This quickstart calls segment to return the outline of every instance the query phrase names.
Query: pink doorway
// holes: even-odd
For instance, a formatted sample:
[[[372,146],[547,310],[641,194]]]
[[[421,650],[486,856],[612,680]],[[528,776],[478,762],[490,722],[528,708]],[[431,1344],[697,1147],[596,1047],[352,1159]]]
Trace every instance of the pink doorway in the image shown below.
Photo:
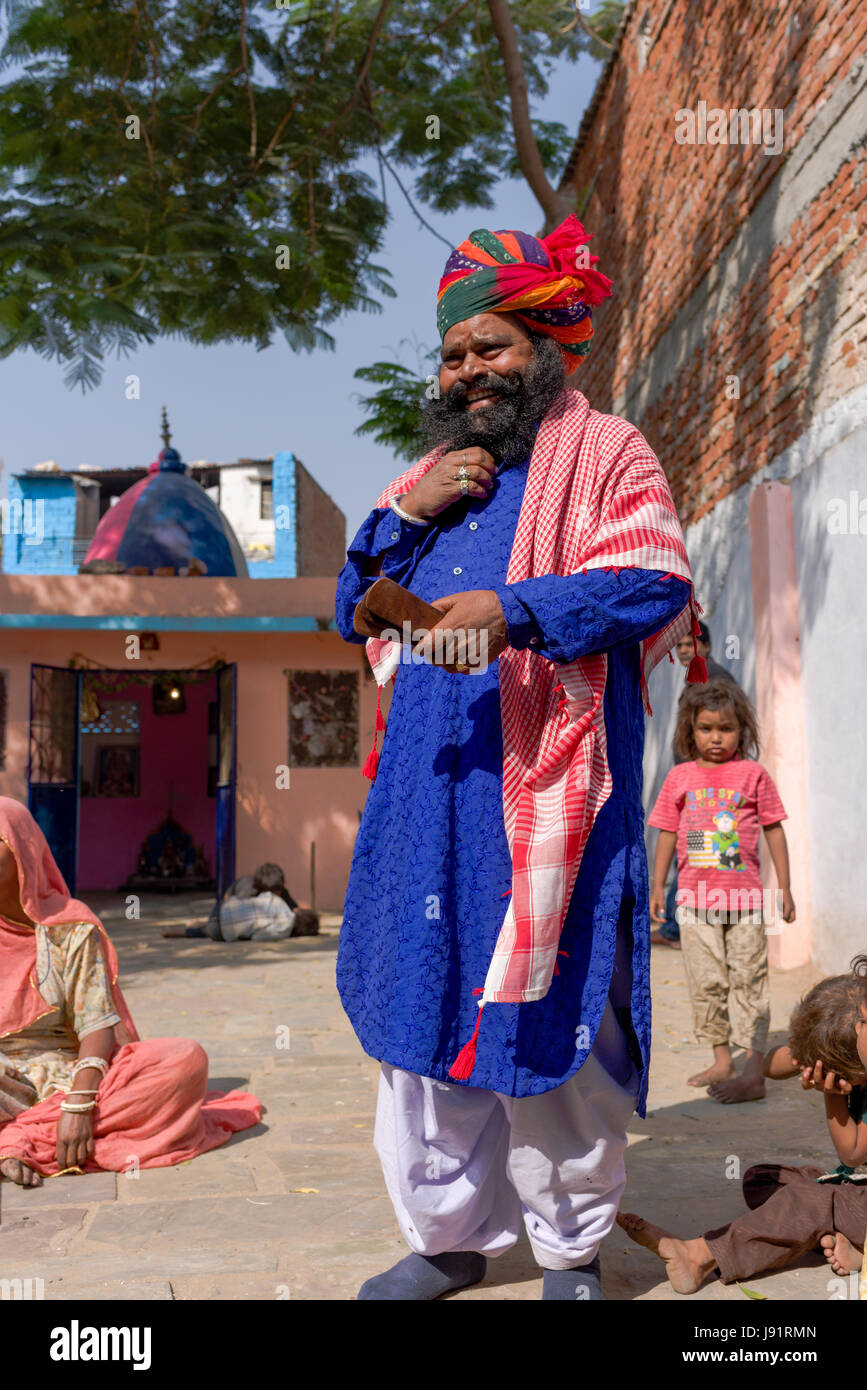
[[[209,876],[215,876],[217,808],[217,674],[198,671],[153,671],[148,681],[127,680],[125,672],[91,670],[85,673],[81,715],[81,781],[79,815],[77,892],[118,891],[137,870],[143,844],[170,813],[201,849]]]

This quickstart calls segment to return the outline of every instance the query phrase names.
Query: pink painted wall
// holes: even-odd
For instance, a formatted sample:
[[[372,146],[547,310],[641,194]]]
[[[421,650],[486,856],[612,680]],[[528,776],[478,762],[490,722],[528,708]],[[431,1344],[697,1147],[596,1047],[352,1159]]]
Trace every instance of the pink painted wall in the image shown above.
[[[160,633],[160,652],[141,654],[141,669],[179,669],[221,659],[238,665],[238,747],[237,866],[239,874],[270,858],[283,866],[292,892],[302,905],[310,906],[309,865],[311,842],[316,842],[318,909],[341,912],[354,842],[369,784],[360,771],[372,743],[377,692],[372,680],[361,678],[359,761],[355,768],[293,769],[288,790],[275,787],[276,768],[288,760],[287,668],[363,670],[364,647],[344,643],[337,632],[229,633],[187,632]],[[95,665],[116,669],[127,666],[125,631],[3,630],[0,665],[10,676],[6,770],[0,774],[0,793],[26,801],[30,663],[36,661],[65,667],[75,655]],[[245,581],[252,589],[303,585],[310,613],[314,596],[325,614],[333,602],[334,580]],[[7,577],[0,581],[0,611],[27,611],[20,592],[11,601]],[[149,580],[149,587],[162,585],[166,598],[166,612],[172,588],[199,591],[199,581]],[[302,603],[291,589],[283,611]],[[141,604],[126,611],[143,611]]]
[[[796,919],[793,923],[777,923],[782,930],[768,936],[770,962],[783,968],[793,968],[809,961],[811,953],[809,855],[804,728],[797,583],[790,485],[770,481],[757,487],[750,498],[749,515],[755,642],[756,702],[762,748],[761,761],[774,779],[789,818],[783,824],[787,842]],[[766,886],[778,886],[763,837],[762,842],[763,878]]]
[[[210,872],[215,871],[216,797],[207,797],[208,740],[208,703],[217,699],[215,675],[205,682],[186,685],[186,709],[183,715],[155,715],[151,686],[139,684],[127,686],[124,690],[98,695],[104,707],[113,700],[138,700],[140,716],[140,796],[128,798],[81,797],[80,804],[78,890],[117,890],[135,870],[141,842],[161,823],[167,813],[169,786],[172,782],[172,814],[204,849]]]

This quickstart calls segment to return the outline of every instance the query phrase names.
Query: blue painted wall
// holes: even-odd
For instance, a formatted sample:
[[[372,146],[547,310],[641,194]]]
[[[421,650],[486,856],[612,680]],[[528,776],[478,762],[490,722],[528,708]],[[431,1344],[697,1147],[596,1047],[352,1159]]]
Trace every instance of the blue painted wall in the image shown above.
[[[3,569],[4,573],[51,574],[69,575],[77,573],[77,560],[73,552],[73,540],[76,528],[76,492],[74,482],[63,474],[32,477],[12,476],[9,485],[9,507],[3,511]],[[41,526],[36,508],[36,502],[41,503]]]
[[[296,470],[294,453],[283,451],[273,455],[273,512],[275,527],[274,559],[266,561],[248,561],[249,577],[268,578],[297,578],[297,543],[296,539],[297,521]]]

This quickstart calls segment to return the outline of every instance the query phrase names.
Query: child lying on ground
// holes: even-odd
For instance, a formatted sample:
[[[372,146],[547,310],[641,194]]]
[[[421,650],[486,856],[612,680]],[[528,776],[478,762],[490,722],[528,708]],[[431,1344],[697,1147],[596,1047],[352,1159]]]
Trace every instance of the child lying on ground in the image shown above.
[[[764,1074],[778,1080],[800,1073],[803,1088],[823,1091],[829,1133],[841,1164],[829,1174],[816,1167],[797,1168],[765,1163],[749,1168],[743,1179],[744,1196],[750,1211],[723,1228],[682,1240],[632,1214],[620,1214],[616,1220],[632,1239],[661,1256],[673,1289],[683,1295],[697,1291],[715,1268],[724,1284],[790,1265],[808,1251],[820,1248],[836,1274],[861,1268],[867,1218],[867,1138],[867,954],[854,959],[850,974],[823,980],[809,992],[791,1016],[789,1046],[774,1049],[765,1057]]]

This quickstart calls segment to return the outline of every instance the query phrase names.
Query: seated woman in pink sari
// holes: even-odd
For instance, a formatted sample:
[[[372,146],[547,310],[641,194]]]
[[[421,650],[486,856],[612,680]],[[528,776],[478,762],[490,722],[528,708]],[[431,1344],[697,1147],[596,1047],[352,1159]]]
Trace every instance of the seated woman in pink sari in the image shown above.
[[[117,981],[117,956],[97,916],[83,903],[71,898],[44,836],[28,810],[16,800],[0,796],[0,1175],[23,1186],[35,1186],[58,1172],[112,1170],[175,1165],[225,1143],[231,1134],[257,1124],[261,1114],[261,1103],[247,1092],[207,1092],[208,1058],[200,1045],[190,1039],[164,1038],[140,1041]]]

